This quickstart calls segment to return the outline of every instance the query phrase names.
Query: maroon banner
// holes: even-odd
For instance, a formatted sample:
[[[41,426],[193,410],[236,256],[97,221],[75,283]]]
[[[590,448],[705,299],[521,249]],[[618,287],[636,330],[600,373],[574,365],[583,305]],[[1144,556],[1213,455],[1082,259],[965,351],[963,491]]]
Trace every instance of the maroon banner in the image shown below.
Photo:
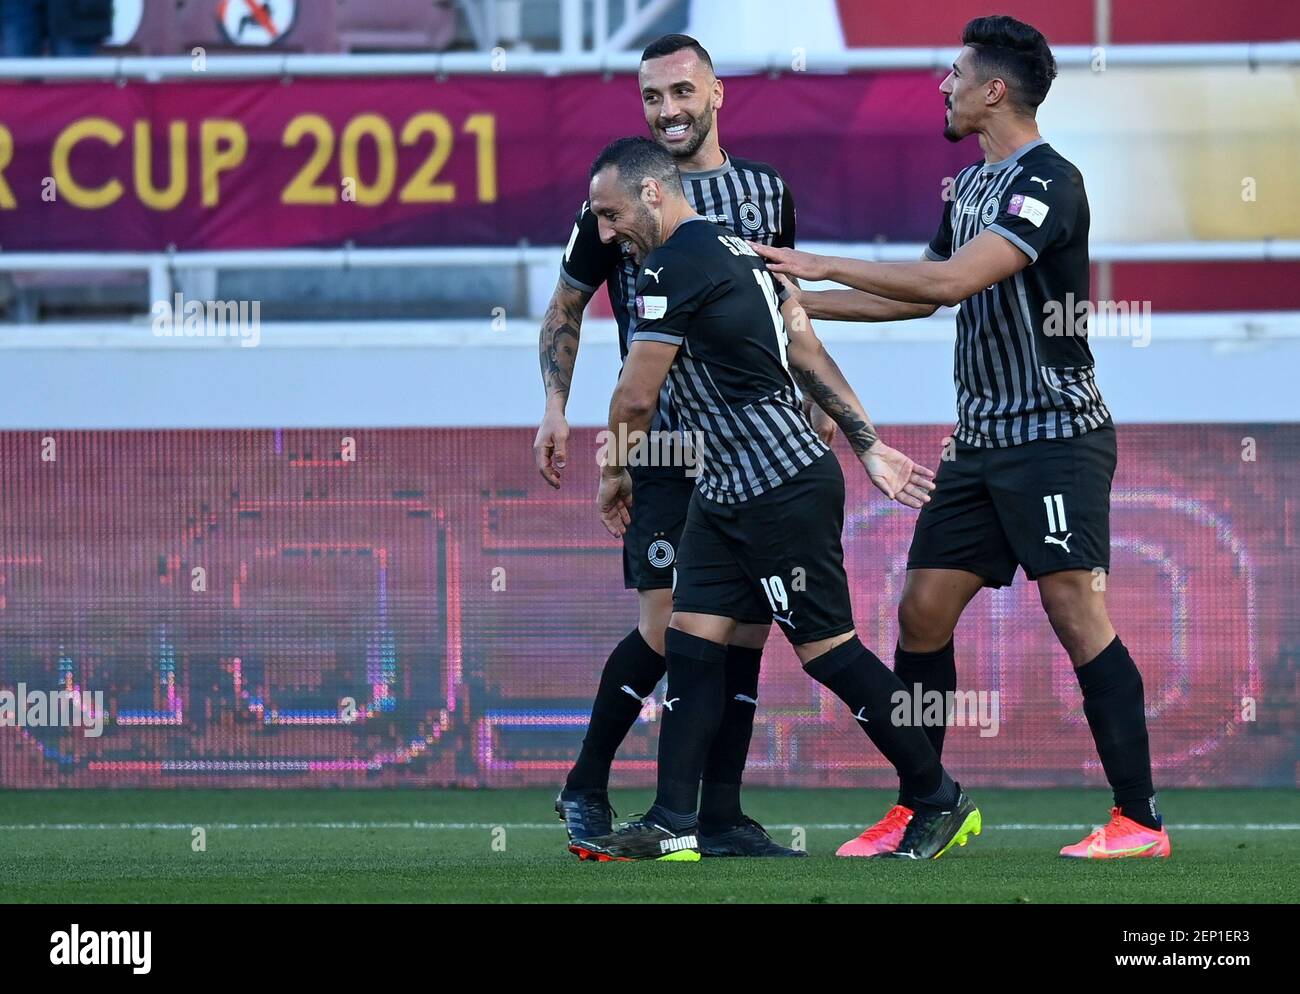
[[[0,432],[0,787],[119,786],[516,786],[557,784],[577,752],[603,662],[637,620],[636,595],[621,589],[620,546],[605,533],[595,514],[595,432],[575,432],[564,490],[550,491],[532,467],[531,429],[341,431]],[[1159,787],[1296,785],[1296,589],[1300,581],[1300,427],[1195,426],[1121,426],[1112,512],[1111,616],[1143,672],[1156,781]],[[1008,589],[981,592],[964,615],[957,636],[958,690],[969,704],[948,734],[945,760],[965,783],[1002,786],[1103,785],[1074,674],[1041,609],[1035,585],[1020,579]],[[766,650],[746,783],[787,786],[892,786],[895,776],[842,705],[804,674],[783,637],[774,632]],[[847,482],[845,557],[861,639],[889,659],[914,513],[882,499],[841,445]],[[648,701],[614,768],[618,782],[652,782],[660,709]],[[939,452],[947,427],[891,427],[893,444],[919,455]],[[57,722],[48,695],[77,692],[84,706]]]
[[[562,244],[585,194],[588,165],[613,137],[647,132],[634,76],[541,79],[493,77],[312,79],[224,82],[0,84],[0,250],[216,249],[356,245],[365,246]],[[729,80],[718,122],[724,148],[739,156],[771,162],[785,177],[799,207],[799,237],[831,240],[929,240],[941,212],[942,180],[979,155],[972,142],[954,147],[942,140],[943,108],[935,76],[921,71],[845,76],[746,77]]]

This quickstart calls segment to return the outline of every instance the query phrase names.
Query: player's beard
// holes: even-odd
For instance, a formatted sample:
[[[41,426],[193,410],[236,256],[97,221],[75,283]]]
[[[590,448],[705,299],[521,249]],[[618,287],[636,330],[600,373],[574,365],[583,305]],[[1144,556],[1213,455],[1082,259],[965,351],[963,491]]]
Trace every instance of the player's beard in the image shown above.
[[[684,143],[670,144],[661,143],[664,148],[677,159],[689,158],[697,153],[712,131],[714,122],[714,113],[711,103],[701,117],[690,119],[690,130],[688,139]],[[660,127],[658,132],[662,137],[664,128]]]
[[[657,218],[644,203],[638,202],[633,233],[635,238],[629,238],[634,248],[634,255],[638,264],[642,261],[662,243],[661,234],[661,220]]]
[[[955,115],[945,121],[945,126],[943,132],[943,136],[950,142],[955,143],[960,141],[966,136],[958,130],[955,125]],[[952,108],[950,104],[946,106],[950,114],[952,113]]]

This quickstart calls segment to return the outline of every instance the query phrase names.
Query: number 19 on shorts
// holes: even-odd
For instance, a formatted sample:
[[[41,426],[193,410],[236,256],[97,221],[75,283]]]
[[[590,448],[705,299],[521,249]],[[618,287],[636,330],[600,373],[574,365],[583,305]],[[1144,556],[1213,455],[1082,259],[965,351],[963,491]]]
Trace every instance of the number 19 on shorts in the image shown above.
[[[772,610],[775,613],[788,611],[789,605],[789,599],[781,577],[777,574],[769,578],[765,577],[761,578],[761,583]]]

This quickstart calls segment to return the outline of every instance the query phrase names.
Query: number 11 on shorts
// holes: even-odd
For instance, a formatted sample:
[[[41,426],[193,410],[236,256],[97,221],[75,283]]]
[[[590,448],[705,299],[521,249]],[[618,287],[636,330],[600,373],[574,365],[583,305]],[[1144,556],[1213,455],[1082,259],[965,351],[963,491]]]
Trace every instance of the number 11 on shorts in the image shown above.
[[[1043,498],[1046,510],[1049,534],[1067,530],[1066,519],[1062,493],[1053,495],[1048,495]]]

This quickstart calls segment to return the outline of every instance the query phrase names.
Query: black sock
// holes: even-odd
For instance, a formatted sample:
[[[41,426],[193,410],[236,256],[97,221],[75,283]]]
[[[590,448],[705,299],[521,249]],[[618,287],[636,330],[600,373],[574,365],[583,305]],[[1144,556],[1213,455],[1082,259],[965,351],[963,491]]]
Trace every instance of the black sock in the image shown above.
[[[910,652],[897,645],[894,656],[895,662],[894,671],[910,694],[915,694],[916,686],[920,684],[922,696],[934,690],[944,695],[944,711],[946,717],[949,695],[956,690],[956,673],[953,640],[949,639],[947,646],[932,652]],[[936,754],[941,758],[947,722],[936,725],[926,724],[925,731]]]
[[[1083,693],[1083,707],[1104,770],[1113,791],[1115,805],[1128,817],[1150,828],[1159,829],[1161,822],[1154,803],[1154,793],[1144,707],[1144,689],[1141,675],[1123,643],[1117,637],[1095,658],[1075,671]]]
[[[648,645],[637,629],[633,629],[611,653],[602,672],[588,727],[579,756],[566,781],[566,790],[607,789],[610,769],[615,753],[640,713],[643,698],[649,696],[665,672],[665,659]]]
[[[906,691],[901,680],[855,637],[804,665],[805,670],[844,702],[873,743],[894,766],[899,775],[902,794],[911,799],[932,797],[944,789],[944,770],[923,729],[909,725],[897,725],[890,719],[895,706],[894,695]]]
[[[723,829],[739,824],[743,816],[740,801],[740,789],[752,734],[757,703],[760,663],[763,649],[731,645],[727,647],[723,719],[709,751],[704,769],[700,801],[699,819],[702,826]]]
[[[697,808],[699,785],[710,746],[721,722],[724,707],[726,646],[670,628],[666,635],[667,686],[659,740],[656,806],[679,815],[694,814]]]

